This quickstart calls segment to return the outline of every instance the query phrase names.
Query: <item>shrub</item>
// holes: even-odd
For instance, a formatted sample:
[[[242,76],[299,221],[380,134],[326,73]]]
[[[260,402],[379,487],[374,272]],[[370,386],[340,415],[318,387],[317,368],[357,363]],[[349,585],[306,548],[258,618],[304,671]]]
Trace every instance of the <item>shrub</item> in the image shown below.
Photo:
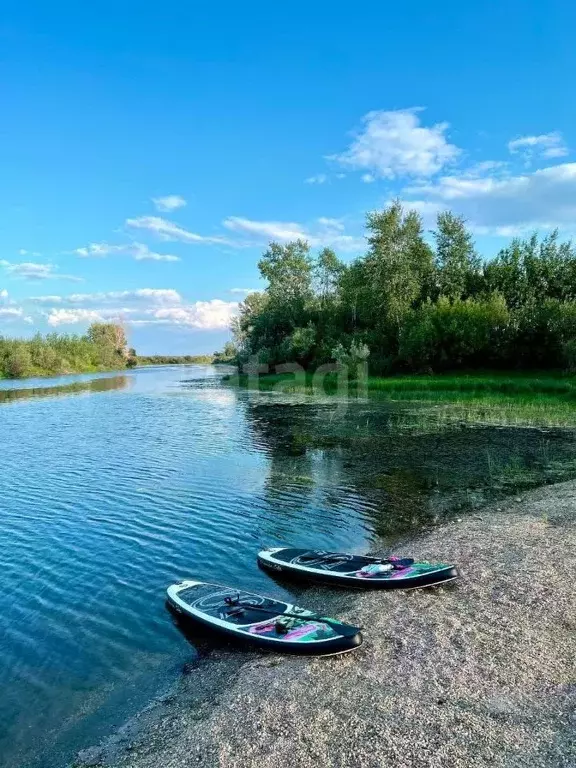
[[[15,344],[5,357],[4,362],[4,367],[5,375],[10,378],[20,378],[30,376],[33,372],[31,355],[29,349],[23,344]]]
[[[333,349],[332,354],[333,358],[338,364],[347,369],[349,380],[357,380],[370,354],[370,349],[366,344],[358,341],[353,341],[347,350],[341,342]]]
[[[435,369],[461,367],[480,362],[495,362],[501,354],[509,332],[510,316],[504,300],[500,295],[496,294],[484,300],[471,299],[451,301],[442,296],[436,304],[428,302],[410,312],[401,331],[399,359],[415,369],[429,366]]]

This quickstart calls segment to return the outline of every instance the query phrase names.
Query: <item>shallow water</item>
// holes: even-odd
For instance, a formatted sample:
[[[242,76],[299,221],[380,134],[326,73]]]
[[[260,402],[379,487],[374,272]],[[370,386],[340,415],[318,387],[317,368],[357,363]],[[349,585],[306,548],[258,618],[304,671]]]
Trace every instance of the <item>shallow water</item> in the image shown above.
[[[353,404],[344,412],[332,403],[239,391],[218,383],[221,372],[208,366],[146,368],[126,374],[0,383],[0,429],[2,452],[0,471],[0,609],[2,636],[0,651],[0,762],[1,766],[47,768],[64,765],[76,751],[97,741],[125,715],[138,710],[195,652],[163,607],[165,586],[186,576],[239,585],[282,596],[290,593],[257,569],[254,555],[261,545],[288,545],[365,550],[376,533],[392,536],[433,521],[445,508],[451,510],[511,471],[526,471],[574,456],[574,433],[486,429],[446,435],[396,435],[388,407],[382,403]]]

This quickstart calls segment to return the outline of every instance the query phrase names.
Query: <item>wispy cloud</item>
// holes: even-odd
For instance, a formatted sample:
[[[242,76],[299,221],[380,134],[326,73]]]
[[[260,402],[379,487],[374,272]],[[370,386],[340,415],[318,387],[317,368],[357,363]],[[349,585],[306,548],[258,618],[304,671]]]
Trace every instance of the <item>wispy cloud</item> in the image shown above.
[[[25,312],[21,307],[10,307],[0,306],[0,319],[4,321],[15,321],[19,320],[29,324],[33,322],[32,317],[28,316]]]
[[[299,224],[292,222],[268,221],[262,221],[252,220],[241,217],[232,216],[224,220],[223,225],[230,230],[248,235],[254,235],[261,238],[274,240],[287,241],[306,238],[307,234],[303,227]]]
[[[223,223],[225,227],[237,233],[254,237],[261,243],[271,241],[287,242],[298,239],[307,240],[312,247],[322,247],[327,246],[336,247],[346,251],[357,251],[362,249],[365,243],[363,238],[355,236],[344,234],[345,227],[341,221],[337,219],[322,217],[316,220],[310,228],[296,222],[264,221],[252,220],[241,217],[232,216],[226,219]]]
[[[8,275],[22,278],[26,280],[37,281],[52,279],[57,279],[75,282],[83,282],[84,278],[58,272],[56,267],[52,264],[46,264],[30,262],[14,263],[4,260],[0,260],[0,267],[4,268]]]
[[[111,255],[127,255],[137,261],[151,261],[174,262],[180,261],[179,257],[175,255],[158,253],[151,250],[147,245],[136,242],[119,245],[112,245],[105,242],[99,243],[92,243],[87,246],[76,249],[74,253],[83,258],[104,258]]]
[[[374,178],[392,179],[409,176],[422,177],[431,177],[456,159],[460,153],[459,148],[449,142],[445,136],[450,124],[443,122],[427,127],[421,124],[420,116],[421,108],[412,108],[392,111],[371,111],[363,117],[361,127],[348,148],[342,153],[330,156],[328,159],[351,169],[364,172],[363,181],[370,181]]]
[[[328,175],[324,173],[320,173],[309,177],[305,179],[305,183],[315,185],[313,184],[320,185],[325,184],[329,179]]]
[[[529,162],[536,156],[541,156],[548,159],[563,157],[569,154],[569,151],[560,132],[552,132],[547,134],[522,136],[512,140],[508,144],[509,151],[513,154],[521,154]]]
[[[182,197],[178,195],[169,195],[151,199],[158,211],[163,212],[171,212],[187,205],[187,201]]]
[[[159,325],[184,327],[193,330],[212,330],[227,329],[238,310],[238,303],[216,299],[208,301],[199,301],[192,303],[177,303],[166,306],[150,306],[125,308],[107,307],[90,308],[68,307],[54,307],[45,313],[48,324],[54,327],[70,325],[86,325],[93,322],[122,321],[135,326]]]
[[[193,244],[205,243],[206,244],[224,244],[228,245],[231,243],[224,237],[200,235],[189,231],[175,223],[160,217],[154,216],[144,216],[140,217],[127,219],[125,223],[127,227],[146,231],[165,241],[178,241]]]
[[[70,325],[87,324],[95,322],[104,322],[112,320],[119,321],[125,320],[125,310],[118,309],[108,310],[101,310],[77,308],[72,309],[66,308],[64,309],[53,309],[46,315],[47,323],[53,327],[65,325]]]
[[[254,288],[233,288],[229,290],[231,294],[241,295],[245,295],[257,292],[262,289]]]
[[[428,211],[450,208],[466,217],[471,225],[478,233],[510,236],[539,229],[557,228],[572,233],[576,219],[576,163],[565,163],[518,175],[507,174],[499,175],[497,170],[474,176],[464,174],[441,177],[436,183],[415,185],[404,190],[404,197],[408,205]]]
[[[27,323],[32,323],[32,318],[27,315],[22,307],[16,306],[14,301],[10,300],[8,291],[5,288],[0,291],[0,319],[4,321],[12,321],[21,320]]]
[[[38,252],[32,251],[34,252],[32,252],[25,249],[20,249],[18,252],[19,255],[23,257],[28,256],[36,257],[40,257],[42,255]]]
[[[133,290],[71,294],[66,296],[56,295],[50,295],[31,297],[29,301],[39,304],[107,304],[116,302],[131,303],[147,303],[157,305],[176,305],[182,303],[182,295],[174,289],[158,289],[144,288]]]

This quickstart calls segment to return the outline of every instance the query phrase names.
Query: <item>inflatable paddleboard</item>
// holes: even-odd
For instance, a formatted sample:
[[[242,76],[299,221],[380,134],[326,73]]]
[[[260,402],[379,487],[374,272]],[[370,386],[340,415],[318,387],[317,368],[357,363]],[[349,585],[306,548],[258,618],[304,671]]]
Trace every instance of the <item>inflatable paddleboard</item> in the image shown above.
[[[256,646],[278,652],[311,655],[333,655],[351,651],[363,642],[360,629],[317,614],[289,603],[248,592],[214,584],[188,580],[169,587],[167,591],[169,605],[175,612],[238,640],[247,641]]]
[[[452,581],[458,577],[458,570],[452,565],[414,562],[411,558],[378,558],[351,554],[292,548],[269,548],[258,553],[258,562],[263,568],[275,573],[307,580],[311,580],[338,586],[358,588],[403,589],[428,587]]]

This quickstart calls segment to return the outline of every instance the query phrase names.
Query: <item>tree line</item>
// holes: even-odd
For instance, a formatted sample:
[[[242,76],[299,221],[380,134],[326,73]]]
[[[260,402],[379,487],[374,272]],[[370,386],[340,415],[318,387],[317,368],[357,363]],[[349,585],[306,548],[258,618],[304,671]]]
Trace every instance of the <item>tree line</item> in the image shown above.
[[[304,239],[282,244],[272,242],[258,263],[259,271],[268,284],[264,291],[247,295],[232,326],[240,362],[252,359],[271,366],[291,362],[310,367],[329,362],[348,362],[368,356],[371,373],[380,375],[403,370],[421,372],[482,368],[521,369],[576,369],[576,249],[570,241],[561,243],[557,231],[542,237],[515,238],[491,260],[482,260],[463,218],[448,211],[439,214],[431,238],[427,238],[419,213],[406,210],[396,201],[383,210],[367,214],[366,254],[346,265],[330,247],[314,255]]]
[[[202,364],[211,364],[214,359],[212,355],[150,355],[146,356],[138,355],[137,360],[137,364],[142,366],[151,365],[179,365]]]
[[[53,333],[43,336],[39,334],[30,339],[10,339],[0,335],[0,377],[19,378],[41,375],[56,375],[133,367],[136,363],[136,352],[128,347],[126,335],[123,327],[112,323],[95,323],[90,326],[85,335],[74,335]]]

